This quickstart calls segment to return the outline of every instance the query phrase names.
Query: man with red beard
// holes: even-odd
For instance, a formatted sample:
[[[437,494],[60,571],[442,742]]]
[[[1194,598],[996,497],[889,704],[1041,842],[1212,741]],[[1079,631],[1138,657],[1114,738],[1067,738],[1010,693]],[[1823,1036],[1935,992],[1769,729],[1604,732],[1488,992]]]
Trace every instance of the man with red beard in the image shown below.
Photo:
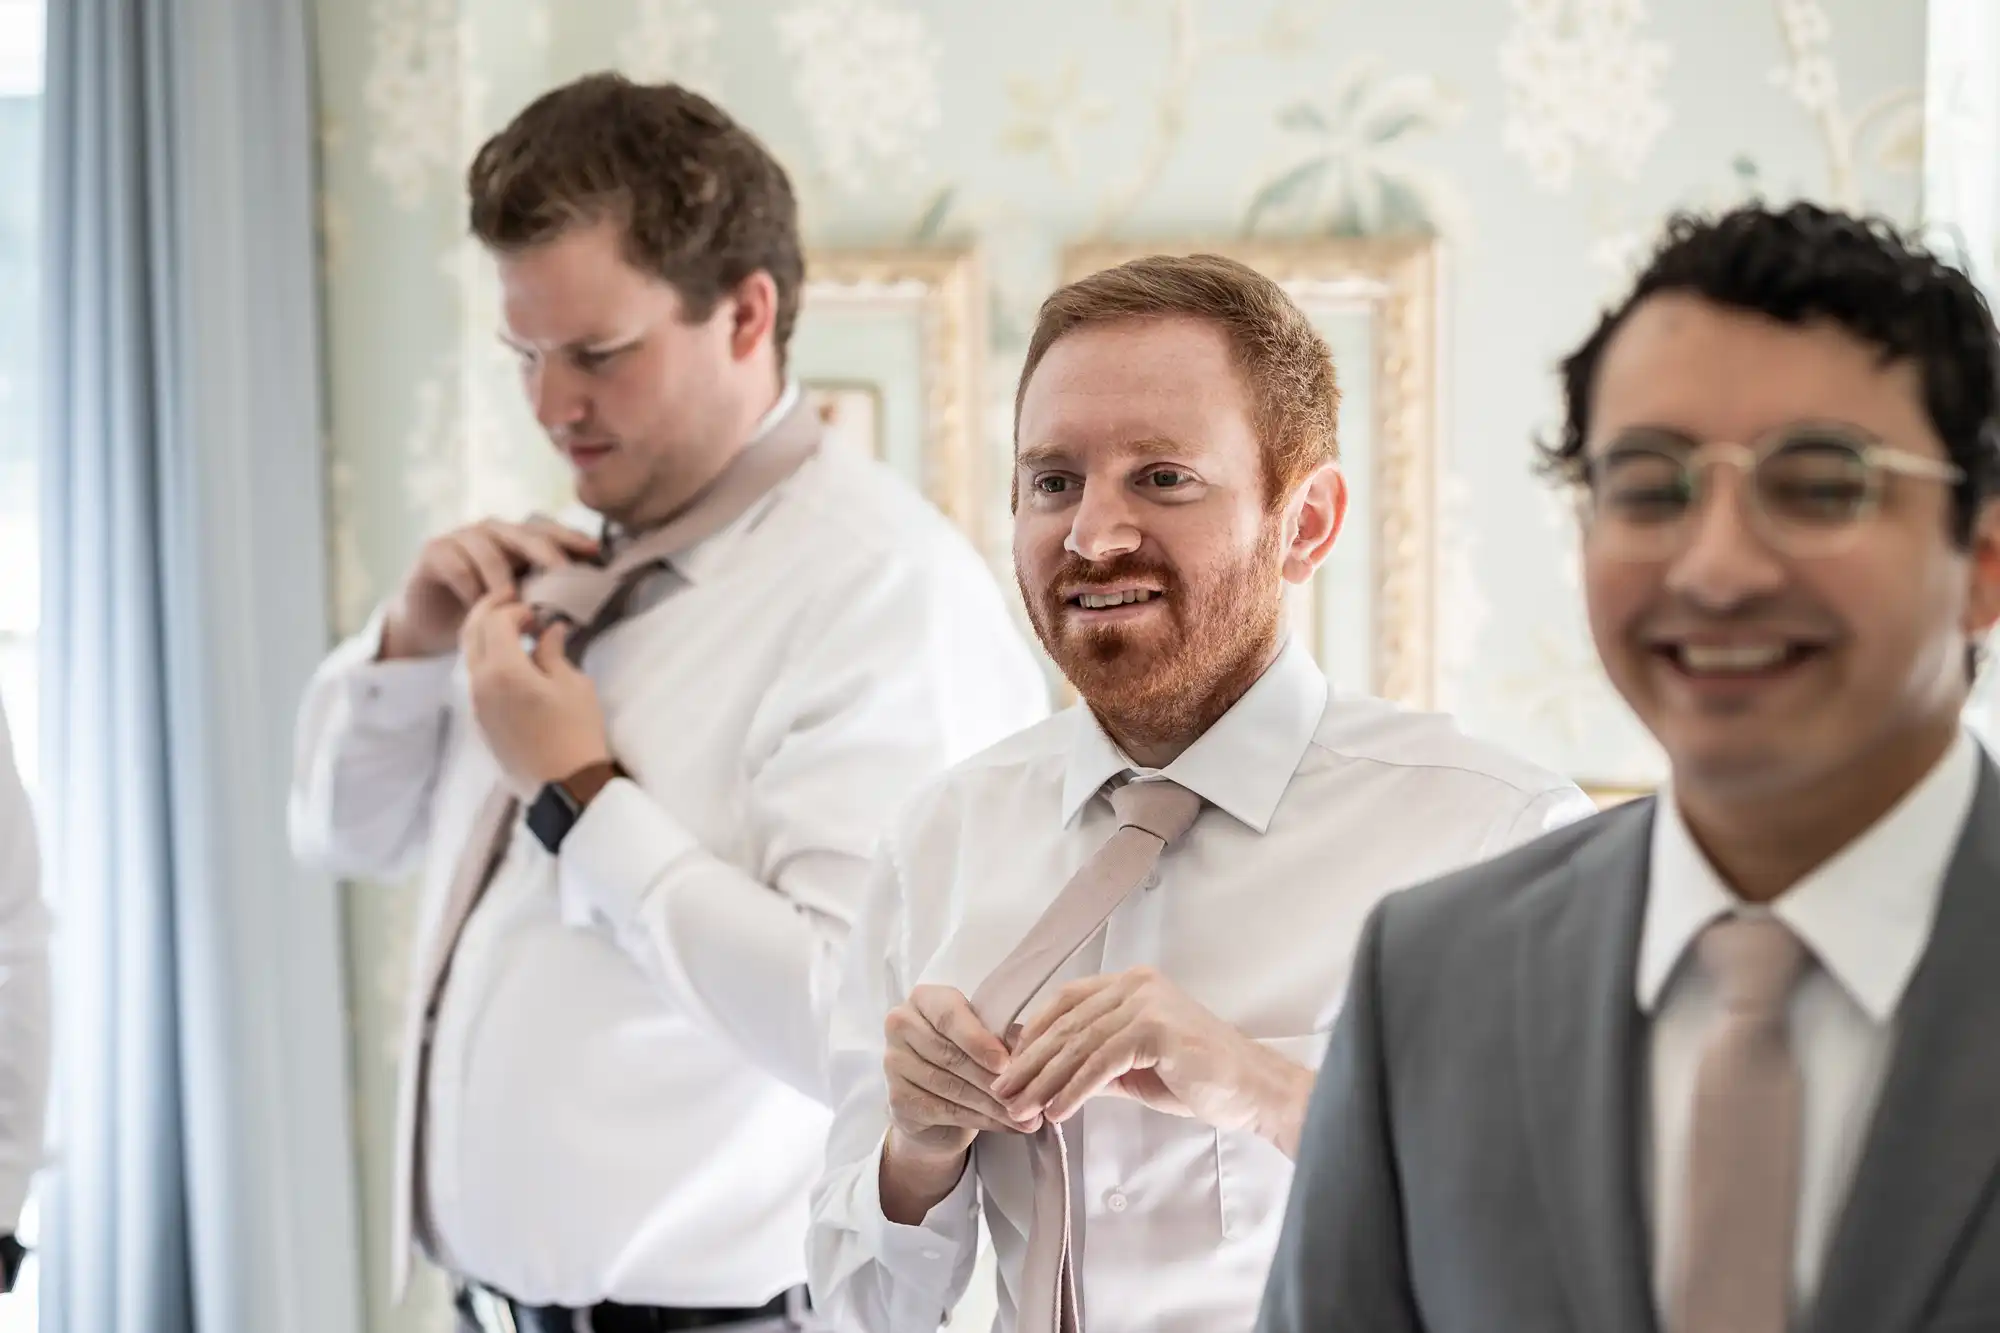
[[[1210,1333],[1251,1325],[1281,1218],[1304,1108],[1363,918],[1388,891],[1512,846],[1592,809],[1567,780],[1462,735],[1448,719],[1339,695],[1283,623],[1285,587],[1307,581],[1330,551],[1347,509],[1335,438],[1337,392],[1327,346],[1278,286],[1236,262],[1203,256],[1141,260],[1067,286],[1043,306],[1016,401],[1015,550],[1016,572],[1040,640],[1080,694],[1081,704],[954,768],[906,811],[881,851],[831,1026],[831,1076],[838,1107],[809,1241],[809,1273],[819,1308],[872,1333],[932,1333],[967,1288],[982,1205],[998,1266],[1000,1333],[1070,1330]]]

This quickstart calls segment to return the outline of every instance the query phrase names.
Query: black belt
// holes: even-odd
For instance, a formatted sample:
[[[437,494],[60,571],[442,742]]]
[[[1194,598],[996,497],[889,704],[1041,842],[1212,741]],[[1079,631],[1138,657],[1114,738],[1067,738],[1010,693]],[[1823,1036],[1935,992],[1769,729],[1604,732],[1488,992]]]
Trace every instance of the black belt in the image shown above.
[[[634,1306],[608,1302],[589,1307],[587,1327],[594,1333],[678,1333],[682,1330],[711,1329],[779,1317],[807,1307],[803,1288],[784,1292],[763,1306],[751,1308],[685,1308]],[[481,1285],[478,1292],[511,1310],[516,1333],[572,1333],[578,1326],[575,1318],[580,1311],[570,1307],[525,1305]],[[473,1283],[460,1287],[456,1304],[460,1314],[480,1327]]]

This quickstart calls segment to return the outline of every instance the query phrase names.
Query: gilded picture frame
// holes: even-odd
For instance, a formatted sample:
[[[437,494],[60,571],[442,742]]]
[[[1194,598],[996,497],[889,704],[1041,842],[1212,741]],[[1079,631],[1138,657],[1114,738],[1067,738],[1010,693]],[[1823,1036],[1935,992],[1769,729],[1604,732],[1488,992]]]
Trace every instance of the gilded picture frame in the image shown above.
[[[799,319],[789,349],[789,371],[815,403],[835,415],[828,427],[831,439],[865,445],[905,476],[984,551],[985,547],[981,427],[981,374],[986,348],[984,279],[978,252],[969,246],[904,249],[816,249],[808,252]],[[858,408],[869,424],[852,437],[848,432]]]
[[[1436,704],[1439,554],[1436,526],[1441,414],[1440,391],[1442,264],[1439,246],[1431,237],[1296,240],[1126,241],[1071,247],[1063,257],[1064,282],[1144,255],[1214,253],[1241,261],[1282,285],[1330,341],[1343,397],[1339,431],[1351,499],[1345,527],[1327,566],[1291,603],[1293,631],[1305,638],[1338,687],[1361,690],[1423,709]]]
[[[884,430],[881,386],[872,382],[824,379],[812,379],[802,383],[802,392],[821,422],[824,439],[838,447],[850,448],[882,461],[887,461],[888,445]]]

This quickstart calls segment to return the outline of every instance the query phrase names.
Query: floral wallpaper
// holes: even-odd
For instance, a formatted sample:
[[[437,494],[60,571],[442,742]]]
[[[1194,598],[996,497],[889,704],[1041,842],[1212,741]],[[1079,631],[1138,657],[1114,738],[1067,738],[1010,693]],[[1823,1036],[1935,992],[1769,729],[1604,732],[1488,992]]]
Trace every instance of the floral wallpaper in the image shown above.
[[[998,7],[892,0],[324,0],[317,13],[337,630],[357,627],[430,531],[478,512],[524,508],[561,493],[562,473],[534,432],[498,343],[491,273],[462,231],[461,170],[480,141],[543,88],[597,67],[686,82],[717,98],[763,136],[795,176],[811,244],[887,246],[976,239],[990,284],[989,447],[1004,457],[1013,385],[1029,327],[1067,244],[1095,240],[1438,232],[1449,244],[1441,631],[1444,700],[1474,729],[1589,780],[1647,783],[1658,760],[1599,677],[1582,629],[1568,512],[1531,474],[1531,441],[1558,419],[1553,361],[1586,331],[1671,208],[1805,194],[1917,222],[1923,131],[1924,7],[1851,0],[1437,0],[1405,6],[1319,0],[1028,0]],[[363,885],[349,899],[357,1089],[373,1330],[449,1329],[435,1280],[399,1310],[387,1305],[383,1256],[396,1015],[404,982],[407,889]]]
[[[1505,151],[1522,163],[1537,187],[1556,193],[1567,193],[1580,170],[1598,169],[1621,181],[1635,181],[1672,116],[1661,92],[1662,77],[1673,59],[1670,47],[1650,34],[1644,3],[1513,0],[1513,19],[1496,55],[1507,102],[1501,137]]]

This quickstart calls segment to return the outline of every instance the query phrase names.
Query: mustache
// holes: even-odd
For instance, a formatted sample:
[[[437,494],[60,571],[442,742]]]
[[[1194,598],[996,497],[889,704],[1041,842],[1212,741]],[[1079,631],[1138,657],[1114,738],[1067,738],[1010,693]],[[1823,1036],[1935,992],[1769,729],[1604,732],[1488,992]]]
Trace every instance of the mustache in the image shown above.
[[[1162,591],[1170,593],[1178,590],[1179,580],[1168,565],[1130,553],[1116,557],[1109,561],[1090,561],[1071,553],[1066,553],[1063,561],[1050,576],[1043,590],[1049,600],[1061,600],[1060,589],[1081,585],[1104,585],[1127,581],[1145,581],[1157,583]]]

